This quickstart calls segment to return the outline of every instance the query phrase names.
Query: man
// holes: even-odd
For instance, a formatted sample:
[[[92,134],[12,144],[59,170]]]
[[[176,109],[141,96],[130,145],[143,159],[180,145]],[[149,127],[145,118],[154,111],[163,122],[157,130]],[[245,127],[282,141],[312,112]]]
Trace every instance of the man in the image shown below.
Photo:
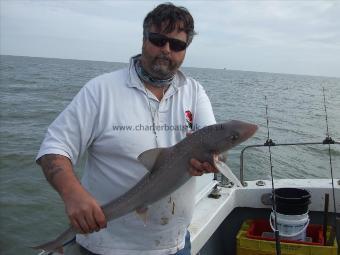
[[[37,161],[41,166],[47,179],[59,193],[64,201],[67,214],[73,227],[78,230],[77,241],[81,246],[84,254],[100,254],[104,255],[119,254],[190,254],[190,240],[187,228],[190,222],[194,205],[195,177],[169,196],[155,203],[147,209],[147,222],[140,219],[135,212],[107,223],[100,206],[123,194],[136,184],[147,172],[136,157],[145,150],[157,147],[168,147],[178,142],[186,136],[188,131],[193,131],[197,128],[215,123],[210,101],[201,85],[178,70],[184,59],[187,48],[195,35],[193,18],[186,9],[169,3],[159,5],[145,17],[143,28],[143,41],[142,54],[132,58],[129,67],[94,78],[83,87],[70,104],[49,127],[37,157]],[[199,176],[206,172],[216,172],[215,168],[208,163],[192,159],[188,171],[194,176]],[[85,151],[89,152],[81,185],[74,174],[73,166]]]

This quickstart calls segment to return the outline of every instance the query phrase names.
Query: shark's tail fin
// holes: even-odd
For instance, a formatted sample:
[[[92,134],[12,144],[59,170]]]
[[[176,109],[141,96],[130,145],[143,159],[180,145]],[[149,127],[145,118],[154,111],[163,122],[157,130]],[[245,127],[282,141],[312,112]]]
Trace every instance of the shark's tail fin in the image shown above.
[[[48,252],[58,251],[60,249],[74,239],[76,233],[72,227],[71,227],[66,230],[59,236],[56,239],[46,243],[44,243],[40,245],[31,247],[32,249],[41,250]]]

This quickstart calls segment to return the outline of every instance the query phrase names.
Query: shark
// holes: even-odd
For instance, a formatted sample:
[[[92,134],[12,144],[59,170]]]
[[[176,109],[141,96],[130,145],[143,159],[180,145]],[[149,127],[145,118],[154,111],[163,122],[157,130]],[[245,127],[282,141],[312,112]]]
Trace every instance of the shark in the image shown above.
[[[220,155],[251,137],[257,130],[257,125],[238,120],[232,120],[222,123],[206,126],[192,133],[176,144],[170,147],[162,148],[156,148],[145,151],[138,156],[138,160],[143,164],[147,171],[140,181],[124,194],[102,206],[103,211],[107,221],[111,221],[135,210],[137,211],[141,208],[147,208],[147,206],[169,195],[188,181],[192,177],[188,170],[190,166],[190,159],[194,158],[202,162],[208,162],[214,166],[224,175],[238,186],[242,188],[242,185],[226,164],[219,160]],[[77,235],[77,231],[71,226],[62,233],[56,239],[30,248],[41,250],[48,252],[58,251]]]

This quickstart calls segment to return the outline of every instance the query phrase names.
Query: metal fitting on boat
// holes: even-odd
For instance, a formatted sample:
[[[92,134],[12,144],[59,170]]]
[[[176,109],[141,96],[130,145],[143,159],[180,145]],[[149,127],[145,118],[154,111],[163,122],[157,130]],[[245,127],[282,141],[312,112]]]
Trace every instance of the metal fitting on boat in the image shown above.
[[[221,197],[220,190],[221,192],[221,188],[218,188],[218,185],[215,185],[213,189],[209,195],[207,196],[210,198],[212,198],[217,199]]]
[[[264,181],[260,180],[256,182],[256,185],[259,186],[265,186],[266,185]]]

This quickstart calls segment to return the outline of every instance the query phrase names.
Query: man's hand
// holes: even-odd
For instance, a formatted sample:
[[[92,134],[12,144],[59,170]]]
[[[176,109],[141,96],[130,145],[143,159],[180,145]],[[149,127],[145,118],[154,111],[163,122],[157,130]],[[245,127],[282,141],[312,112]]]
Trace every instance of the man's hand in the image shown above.
[[[192,158],[191,160],[190,158],[190,164],[189,171],[190,175],[195,176],[200,176],[204,174],[205,173],[218,173],[219,171],[213,166],[208,162],[201,162],[196,159]],[[186,135],[189,136],[193,133],[191,132],[187,132]],[[215,156],[214,154],[214,158],[218,156]]]
[[[72,192],[69,194],[65,194],[63,198],[64,199],[66,212],[69,218],[72,225],[79,233],[84,234],[91,233],[95,231],[97,232],[101,229],[107,226],[106,218],[100,206],[94,198],[87,192],[83,189],[80,189],[76,192]]]
[[[49,182],[58,192],[64,201],[66,212],[72,225],[78,232],[83,234],[90,233],[94,231],[98,231],[102,228],[105,228],[107,223],[103,212],[100,206],[97,202],[81,185],[74,173],[71,161],[65,156],[53,154],[48,154],[39,158],[37,162],[42,168],[46,178]]]
[[[218,173],[219,171],[213,166],[210,163],[206,162],[201,162],[193,158],[190,161],[191,166],[189,168],[189,173],[193,176],[200,176],[204,174],[205,173]]]

